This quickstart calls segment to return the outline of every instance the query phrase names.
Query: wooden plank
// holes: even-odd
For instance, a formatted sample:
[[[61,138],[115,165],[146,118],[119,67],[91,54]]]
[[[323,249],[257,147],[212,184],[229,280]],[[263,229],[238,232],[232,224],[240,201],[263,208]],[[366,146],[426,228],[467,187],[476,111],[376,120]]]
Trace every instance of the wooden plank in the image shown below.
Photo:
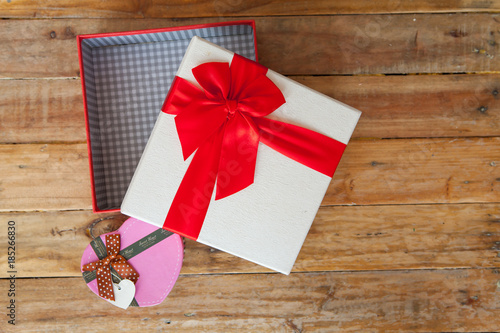
[[[392,270],[411,269],[499,267],[500,233],[498,227],[500,220],[500,204],[464,204],[458,205],[364,206],[321,207],[304,244],[294,267],[293,272],[326,271]],[[80,262],[83,251],[91,240],[88,229],[92,222],[103,216],[110,216],[115,218],[99,222],[96,227],[95,235],[116,230],[127,217],[119,214],[97,215],[87,211],[58,212],[0,213],[0,222],[4,225],[13,220],[17,227],[17,277],[53,277],[80,276]],[[267,269],[237,257],[190,240],[186,240],[185,257],[181,274],[202,274],[249,273],[270,272]],[[7,277],[7,252],[3,250],[0,254],[0,278]],[[7,228],[0,228],[0,244],[7,244]]]
[[[363,113],[353,135],[354,138],[366,137],[385,138],[443,137],[470,136],[500,136],[500,113],[496,111],[499,107],[500,75],[496,74],[468,75],[428,75],[388,76],[297,76],[292,78],[305,85],[350,105],[362,111]]]
[[[500,11],[500,1],[428,1],[424,0],[414,1],[392,0],[379,1],[365,0],[352,1],[344,0],[335,1],[323,0],[310,1],[300,0],[268,0],[246,1],[238,0],[234,1],[176,0],[158,0],[125,2],[117,0],[100,1],[92,0],[77,2],[67,0],[61,1],[8,1],[0,3],[0,17],[9,18],[171,18],[194,17],[253,16],[297,15],[357,14],[364,13],[368,14],[381,13],[416,13],[439,12],[465,12]]]
[[[2,91],[2,99],[0,99],[0,142],[5,143],[50,142],[77,141],[81,142],[86,140],[81,83],[79,79],[46,80],[41,78],[40,80],[0,80],[0,91]]]
[[[284,332],[409,331],[413,332],[468,331],[495,331],[500,327],[499,290],[497,286],[500,271],[491,269],[465,270],[455,270],[395,272],[299,273],[286,276],[279,274],[256,274],[181,276],[168,297],[163,303],[155,307],[121,310],[100,299],[88,289],[81,278],[21,279],[16,280],[16,302],[17,308],[16,327],[2,324],[8,332],[51,332],[86,331],[99,332],[176,331],[187,332],[200,331],[221,332],[225,331]],[[9,280],[0,280],[0,290],[8,290],[10,284]],[[0,294],[4,304],[8,304],[7,292]]]
[[[77,209],[91,209],[91,196],[87,149],[85,144],[31,144],[21,145],[11,144],[9,145],[0,145],[0,196],[0,210],[29,210],[60,209],[64,210]]]
[[[323,201],[323,205],[352,204],[350,205],[391,204],[496,202],[500,200],[500,137],[492,138],[420,139],[410,140],[406,139],[396,140],[365,140],[353,141],[348,145]]]
[[[291,17],[256,17],[260,63],[276,71],[288,75],[363,74],[386,73],[422,73],[500,71],[500,57],[496,57],[497,41],[500,22],[494,14],[478,14],[366,15]],[[79,75],[75,36],[79,34],[120,31],[175,26],[229,20],[221,18],[200,19],[151,19],[139,20],[131,19],[109,20],[87,19],[35,20],[1,20],[0,51],[0,78],[53,77],[74,77]]]
[[[353,140],[348,146],[323,201],[323,205],[416,204],[426,203],[500,202],[500,137],[485,138],[368,140]],[[0,145],[0,211],[89,209],[91,205],[88,166],[87,148],[85,144],[24,144],[20,145]]]
[[[500,74],[478,74],[476,75],[420,75],[398,76],[293,76],[292,78],[303,84],[348,104],[364,112],[352,137],[403,138],[428,137],[481,136],[500,136]],[[0,89],[3,97],[0,101],[0,143],[59,142],[81,142],[85,140],[85,129],[80,80],[58,80],[35,79],[33,80],[0,80]]]

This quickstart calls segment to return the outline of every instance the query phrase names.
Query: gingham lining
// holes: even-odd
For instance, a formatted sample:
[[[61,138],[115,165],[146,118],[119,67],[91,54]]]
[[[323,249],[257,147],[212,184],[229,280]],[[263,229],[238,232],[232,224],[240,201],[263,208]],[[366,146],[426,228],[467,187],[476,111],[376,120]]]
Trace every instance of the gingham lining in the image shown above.
[[[198,29],[135,35],[106,37],[87,39],[82,40],[82,52],[90,133],[97,207],[102,210],[119,208],[169,88],[191,38],[197,35],[243,56],[255,60],[255,52],[253,30],[250,25],[231,25]]]

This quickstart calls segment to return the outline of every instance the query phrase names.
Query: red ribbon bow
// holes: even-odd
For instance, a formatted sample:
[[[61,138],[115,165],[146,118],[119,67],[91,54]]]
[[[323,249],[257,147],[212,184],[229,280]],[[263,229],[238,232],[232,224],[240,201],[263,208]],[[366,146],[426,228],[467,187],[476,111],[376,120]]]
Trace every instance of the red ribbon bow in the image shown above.
[[[108,234],[106,237],[106,248],[108,256],[98,261],[84,265],[82,269],[85,271],[91,271],[96,270],[96,275],[99,293],[99,296],[113,301],[115,300],[112,282],[110,266],[112,266],[120,275],[124,279],[130,280],[135,284],[139,276],[139,275],[123,256],[119,254],[121,243],[120,234]]]
[[[202,90],[183,78],[176,77],[161,111],[175,116],[175,122],[185,160],[196,151],[179,187],[167,216],[163,227],[189,238],[196,240],[200,232],[216,183],[217,185],[215,200],[229,196],[245,188],[253,183],[259,141],[290,158],[328,176],[332,177],[345,148],[344,144],[319,133],[301,127],[270,119],[264,118],[286,102],[280,90],[266,75],[268,69],[252,61],[235,54],[231,64],[212,62],[196,66],[192,71]]]

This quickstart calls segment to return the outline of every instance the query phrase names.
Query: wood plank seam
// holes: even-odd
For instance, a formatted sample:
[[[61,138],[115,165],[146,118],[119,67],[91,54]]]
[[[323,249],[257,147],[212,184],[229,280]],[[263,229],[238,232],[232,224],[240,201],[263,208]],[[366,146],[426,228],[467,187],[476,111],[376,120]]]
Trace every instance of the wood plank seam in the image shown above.
[[[217,0],[210,3],[202,1],[178,2],[155,1],[156,2],[146,1],[124,5],[116,1],[109,1],[104,4],[89,0],[84,7],[78,6],[66,1],[60,1],[53,5],[48,1],[42,5],[37,1],[26,4],[12,4],[8,1],[0,5],[0,17],[11,18],[77,18],[81,17],[90,18],[132,18],[139,19],[159,17],[183,18],[198,17],[218,17],[251,15],[256,16],[283,16],[300,14],[304,16],[341,14],[346,15],[394,14],[447,13],[459,13],[496,12],[500,11],[500,6],[495,1],[466,3],[458,2],[445,2],[441,1],[437,3],[417,1],[407,2],[402,0],[384,1],[358,1],[354,3],[347,1],[316,1],[312,2],[296,1],[233,1],[229,2]]]
[[[387,15],[319,16],[256,17],[260,59],[262,64],[282,74],[295,75],[384,73],[440,73],[454,73],[492,71],[498,70],[497,43],[498,23],[494,14],[460,14]],[[106,20],[95,19],[27,20],[7,20],[0,22],[1,29],[5,32],[0,42],[7,46],[0,51],[0,73],[5,77],[79,76],[76,58],[61,55],[69,53],[76,56],[75,35],[86,33],[140,29],[219,21],[216,17],[204,20],[198,19],[175,20],[169,19],[154,19],[138,20],[128,19]],[[23,52],[15,53],[19,48],[12,41],[24,46]],[[295,34],[293,40],[286,37],[291,33]],[[28,61],[34,66],[21,66]],[[318,61],[310,62],[311,55]],[[393,26],[403,27],[396,31]]]

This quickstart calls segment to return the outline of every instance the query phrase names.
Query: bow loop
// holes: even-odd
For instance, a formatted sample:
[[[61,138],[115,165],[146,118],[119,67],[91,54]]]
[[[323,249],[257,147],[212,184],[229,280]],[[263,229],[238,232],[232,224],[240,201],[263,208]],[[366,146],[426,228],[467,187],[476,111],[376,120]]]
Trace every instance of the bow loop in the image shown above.
[[[231,88],[229,96],[230,99],[241,99],[243,93],[249,85],[261,77],[265,77],[268,70],[267,68],[257,63],[243,57],[237,54],[234,54],[231,64],[230,72],[231,78]],[[279,94],[281,95],[281,91]]]
[[[275,111],[278,108],[285,103],[285,99],[278,87],[265,75],[261,75],[254,80],[253,82],[249,83],[241,93],[239,99],[239,110],[253,117],[264,117]]]
[[[205,63],[193,68],[192,72],[197,81],[204,90],[206,96],[209,99],[217,101],[223,101],[227,99],[229,94],[231,81],[229,64],[227,63],[212,62],[210,63]]]
[[[91,271],[96,270],[96,275],[99,292],[99,296],[113,301],[115,300],[112,282],[112,277],[111,266],[119,274],[121,278],[130,280],[135,284],[140,275],[135,270],[127,261],[123,256],[119,254],[121,243],[120,234],[106,234],[106,246],[107,256],[104,258],[95,262],[90,263],[83,266],[83,271]]]

